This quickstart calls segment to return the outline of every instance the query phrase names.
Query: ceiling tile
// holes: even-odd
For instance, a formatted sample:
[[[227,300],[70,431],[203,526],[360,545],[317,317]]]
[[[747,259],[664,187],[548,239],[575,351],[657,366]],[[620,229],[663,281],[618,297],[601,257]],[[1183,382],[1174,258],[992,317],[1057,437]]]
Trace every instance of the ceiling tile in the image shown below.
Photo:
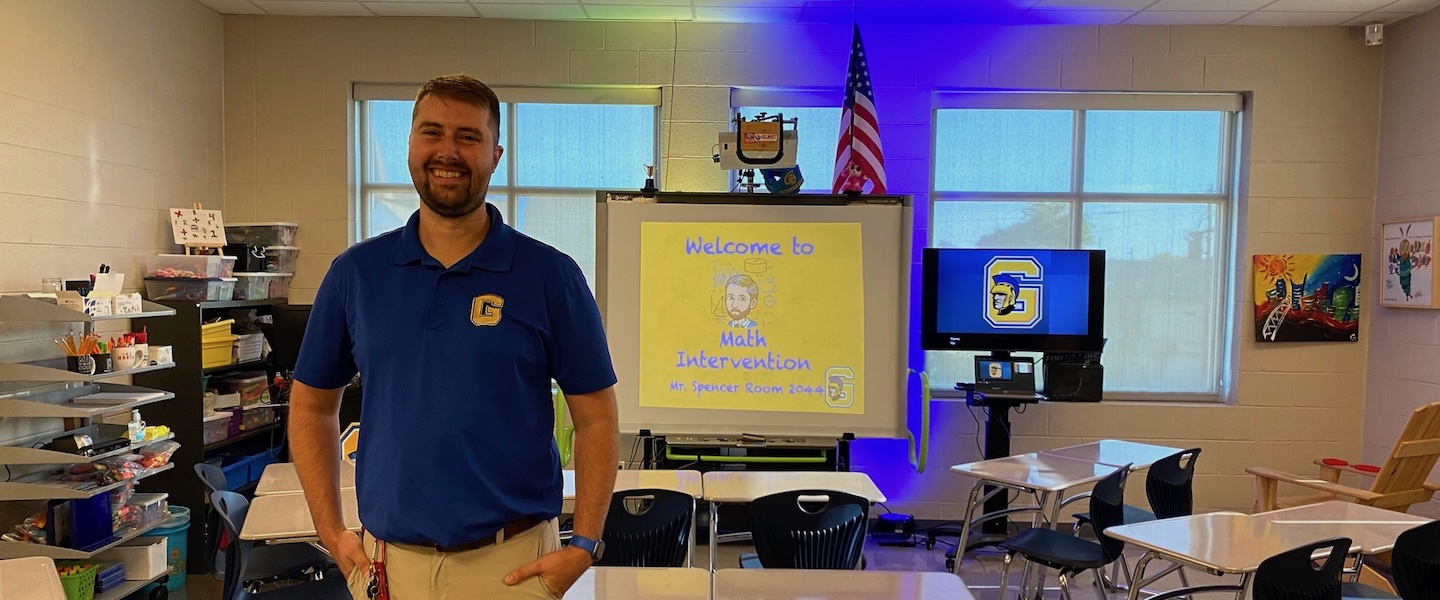
[[[435,3],[464,3],[468,0],[381,0],[388,3],[403,3],[412,4]]]
[[[254,3],[271,14],[278,15],[313,16],[373,16],[373,13],[358,3],[349,2],[303,0],[254,0]]]
[[[1238,25],[1267,26],[1335,26],[1361,15],[1357,12],[1281,12],[1257,11],[1243,17],[1234,23]]]
[[[1277,0],[1271,4],[1267,5],[1261,9],[1265,12],[1289,11],[1296,12],[1363,12],[1375,10],[1389,3],[1392,0]]]
[[[1400,0],[1381,7],[1380,12],[1406,12],[1421,13],[1440,6],[1440,0]]]
[[[1118,24],[1135,14],[1134,11],[1088,10],[1049,10],[1041,8],[1037,8],[1024,13],[1026,21],[1038,24],[1063,25],[1099,25]]]
[[[638,20],[691,21],[694,17],[691,6],[665,6],[603,5],[586,4],[584,9],[591,19],[614,20]]]
[[[698,6],[694,9],[696,21],[739,23],[792,23],[800,21],[801,8],[761,8],[739,7],[708,7]]]
[[[1143,9],[1152,4],[1153,0],[1041,0],[1034,7],[1039,8],[1063,8],[1073,10],[1123,10],[1132,12]]]
[[[586,15],[579,4],[478,4],[474,7],[479,11],[482,17],[489,18],[520,19],[585,19]]]
[[[469,2],[478,6],[483,6],[493,4],[507,4],[518,5],[521,0],[469,0]],[[578,5],[580,0],[523,0],[527,4],[559,4]]]
[[[1415,13],[1401,12],[1371,12],[1346,22],[1342,25],[1353,26],[1362,26],[1374,22],[1378,22],[1389,25],[1409,17],[1414,16]]]
[[[1273,0],[1160,0],[1146,10],[1148,11],[1191,11],[1200,12],[1223,11],[1250,11],[1258,9],[1270,3]]]
[[[248,0],[200,0],[201,3],[221,14],[265,14],[265,11],[256,6]]]
[[[692,5],[689,0],[581,0],[581,3],[587,5],[615,5],[658,6],[670,6],[675,7],[682,6],[688,8]]]
[[[1225,25],[1250,13],[1247,11],[1158,11],[1148,10],[1137,13],[1125,22],[1126,25]]]
[[[380,16],[440,17],[479,17],[478,13],[471,5],[463,3],[411,2],[382,1],[384,2],[362,2],[365,6]]]

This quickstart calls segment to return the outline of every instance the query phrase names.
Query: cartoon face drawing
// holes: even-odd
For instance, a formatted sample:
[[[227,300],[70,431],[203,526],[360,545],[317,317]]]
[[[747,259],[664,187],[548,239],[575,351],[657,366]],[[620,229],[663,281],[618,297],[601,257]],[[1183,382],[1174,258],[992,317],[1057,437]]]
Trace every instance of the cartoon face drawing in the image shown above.
[[[1008,314],[1015,309],[1017,296],[1018,283],[1013,276],[1005,274],[993,276],[993,282],[990,290],[991,296],[992,308],[1002,315]]]
[[[732,322],[739,322],[748,321],[748,315],[758,304],[758,284],[750,277],[746,275],[737,275],[732,277],[727,281],[725,293],[725,308]]]
[[[843,383],[840,377],[833,376],[828,379],[827,388],[827,395],[832,402],[839,403],[843,398]]]

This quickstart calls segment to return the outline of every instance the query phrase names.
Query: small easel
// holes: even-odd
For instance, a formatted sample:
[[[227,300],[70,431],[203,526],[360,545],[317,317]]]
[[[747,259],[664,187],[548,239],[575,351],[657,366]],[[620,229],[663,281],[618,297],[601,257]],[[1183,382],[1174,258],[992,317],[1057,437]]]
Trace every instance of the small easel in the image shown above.
[[[226,238],[221,210],[205,210],[200,203],[194,203],[190,209],[178,208],[169,209],[169,215],[172,227],[172,233],[175,243],[184,247],[186,255],[200,254],[199,249],[206,248],[220,248],[226,245]]]

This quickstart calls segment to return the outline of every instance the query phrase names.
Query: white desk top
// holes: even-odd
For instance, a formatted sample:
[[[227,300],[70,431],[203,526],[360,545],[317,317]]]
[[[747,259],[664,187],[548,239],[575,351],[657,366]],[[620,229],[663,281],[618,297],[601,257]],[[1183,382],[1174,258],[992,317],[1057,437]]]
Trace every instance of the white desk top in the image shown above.
[[[256,497],[251,503],[240,537],[245,540],[301,540],[315,537],[315,527],[304,495],[292,493]],[[358,532],[361,526],[359,521],[355,489],[342,490],[340,494],[343,518],[347,529]]]
[[[1040,454],[1066,457],[1109,465],[1116,467],[1130,464],[1133,469],[1147,468],[1159,460],[1179,452],[1185,449],[1120,440],[1106,439],[1095,442],[1041,451]]]
[[[1255,514],[1253,518],[1265,520],[1283,528],[1300,529],[1318,534],[1321,539],[1335,537],[1350,537],[1364,554],[1377,554],[1391,550],[1398,536],[1405,531],[1431,521],[1427,518],[1349,502],[1331,500],[1326,502]]]
[[[885,502],[886,498],[866,473],[856,472],[718,471],[703,473],[703,498],[709,501],[739,503],[750,502],[760,497],[781,492],[812,489],[841,491],[865,498],[872,502]]]
[[[1041,453],[1030,453],[996,459],[985,460],[952,466],[951,472],[997,482],[1050,492],[1061,491],[1075,486],[1098,481],[1116,470],[1116,466],[1085,460]]]
[[[715,572],[715,600],[974,600],[960,578],[950,573],[934,572],[864,571],[841,570],[818,572],[775,569],[720,569]]]
[[[275,463],[266,466],[255,492],[256,496],[279,494],[302,493],[302,489],[293,463]],[[339,471],[341,489],[355,489],[355,466],[342,460]]]
[[[1163,555],[1180,557],[1223,573],[1244,573],[1254,571],[1263,560],[1279,553],[1317,541],[1341,537],[1352,538],[1351,552],[1373,554],[1391,550],[1398,533],[1427,521],[1422,518],[1366,507],[1347,508],[1336,505],[1349,503],[1334,501],[1320,505],[1254,515],[1226,512],[1183,517],[1107,528],[1105,534]],[[1379,515],[1370,511],[1390,513],[1395,516]],[[1343,520],[1352,515],[1356,520]]]
[[[625,491],[639,489],[661,489],[681,492],[698,499],[702,497],[702,479],[700,471],[682,470],[618,470],[616,477],[614,491]],[[567,469],[562,471],[563,481],[563,500],[574,501],[576,492],[575,471]]]
[[[711,580],[708,570],[691,568],[592,567],[586,571],[564,596],[564,600],[686,600],[709,598]]]

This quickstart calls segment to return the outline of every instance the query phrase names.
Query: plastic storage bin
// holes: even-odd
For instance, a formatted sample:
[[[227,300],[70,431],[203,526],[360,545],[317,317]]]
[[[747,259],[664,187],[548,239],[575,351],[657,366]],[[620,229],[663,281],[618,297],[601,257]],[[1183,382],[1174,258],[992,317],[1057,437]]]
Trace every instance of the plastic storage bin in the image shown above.
[[[298,226],[297,224],[284,222],[272,223],[232,223],[225,226],[227,242],[231,244],[245,244],[261,246],[293,246]]]
[[[160,521],[168,516],[165,511],[167,494],[161,493],[136,493],[125,503],[137,507],[139,515],[139,526],[143,527]]]
[[[265,340],[262,333],[240,334],[234,343],[235,351],[235,360],[238,362],[246,362],[259,360],[263,356]]]
[[[227,340],[202,342],[202,368],[211,368],[233,364],[234,350],[233,346],[234,336],[230,336]]]
[[[161,279],[203,279],[228,278],[232,276],[237,258],[232,256],[208,255],[160,254],[146,258],[146,277]]]
[[[292,275],[292,273],[235,273],[239,280],[236,285],[234,295],[234,300],[259,300],[271,298],[287,298]]]
[[[291,246],[269,246],[264,248],[263,271],[271,273],[294,273],[296,262],[300,248]]]
[[[149,580],[164,574],[167,569],[166,559],[168,547],[167,537],[160,537],[138,537],[98,554],[96,558],[100,560],[120,562],[125,565],[125,576],[127,580],[140,581]]]
[[[222,471],[226,478],[226,485],[231,492],[244,486],[248,483],[250,461],[252,457],[246,456],[237,456],[224,459],[229,463],[221,467]]]
[[[59,579],[67,600],[92,600],[94,596],[96,579],[99,565],[95,563],[57,564],[57,572],[60,572]],[[71,567],[79,567],[78,571],[70,572]]]
[[[239,415],[239,423],[238,430],[243,431],[248,431],[272,424],[276,421],[275,408],[269,405],[254,405],[228,409],[233,413]]]
[[[278,448],[274,450],[268,450],[252,456],[250,461],[249,478],[252,483],[258,481],[262,476],[265,469],[270,465],[278,462],[278,455],[271,452],[278,452]]]
[[[245,406],[269,402],[269,381],[266,373],[261,371],[246,371],[230,377],[216,380],[217,387],[228,393],[235,393],[240,395],[240,404]]]
[[[146,277],[145,282],[148,300],[157,301],[203,301],[230,300],[234,292],[237,279],[231,278],[199,279],[169,278],[152,278]]]
[[[206,415],[203,419],[203,443],[207,445],[217,443],[227,439],[228,435],[228,427],[231,415],[224,412],[219,412]]]
[[[154,535],[162,536],[167,540],[166,567],[168,578],[165,586],[169,592],[181,591],[185,586],[188,542],[188,531],[190,520],[190,512],[188,508],[180,506],[171,506],[169,509],[170,519],[150,533]]]

